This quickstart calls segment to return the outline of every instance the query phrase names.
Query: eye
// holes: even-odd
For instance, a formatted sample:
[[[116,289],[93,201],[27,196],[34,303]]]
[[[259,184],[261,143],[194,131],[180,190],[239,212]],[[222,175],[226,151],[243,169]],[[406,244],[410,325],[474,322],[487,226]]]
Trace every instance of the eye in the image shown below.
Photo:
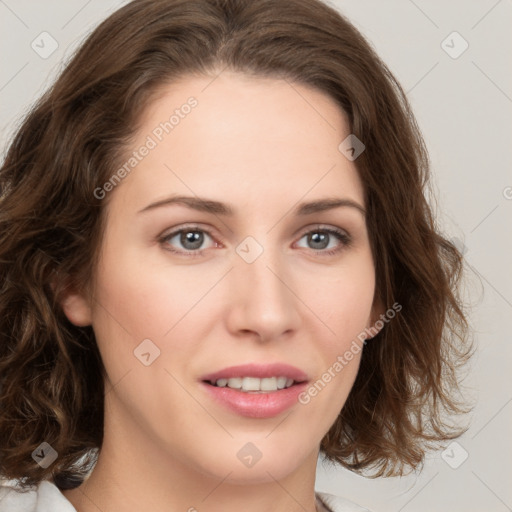
[[[342,250],[346,247],[350,245],[351,239],[349,235],[345,232],[334,228],[325,228],[320,227],[309,231],[302,236],[299,242],[305,239],[306,247],[312,249],[316,252],[320,252],[324,255],[332,255]],[[304,247],[304,245],[299,245],[299,247]]]
[[[218,245],[207,231],[196,226],[192,226],[179,229],[161,237],[159,241],[163,244],[165,249],[177,253],[185,254],[188,256],[200,256],[204,250]]]
[[[204,253],[207,249],[220,246],[208,231],[197,226],[187,226],[164,235],[159,238],[159,242],[163,245],[164,249],[180,255],[192,257],[204,256]],[[350,245],[351,241],[351,237],[344,231],[338,229],[322,227],[318,227],[305,233],[304,233],[297,244],[300,247],[308,248],[323,256],[328,255],[334,255]],[[305,240],[305,246],[300,243]]]

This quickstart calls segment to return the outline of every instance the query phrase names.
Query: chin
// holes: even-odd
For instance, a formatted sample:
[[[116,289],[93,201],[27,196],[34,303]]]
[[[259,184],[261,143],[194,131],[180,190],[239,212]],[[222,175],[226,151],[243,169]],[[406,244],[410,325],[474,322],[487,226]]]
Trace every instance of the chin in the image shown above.
[[[231,450],[225,450],[218,457],[214,457],[205,464],[205,460],[200,461],[202,472],[216,479],[225,479],[226,483],[238,485],[270,483],[284,479],[310,462],[307,458],[311,458],[311,464],[316,468],[317,455],[313,453],[302,453],[305,447],[297,446],[282,447],[276,446],[263,447],[261,442],[260,449],[248,442]]]
[[[260,460],[254,467],[250,468],[241,467],[231,468],[231,473],[225,482],[235,485],[262,484],[273,483],[277,480],[279,481],[284,479],[298,469],[298,466],[293,465],[290,461],[268,461],[264,463]]]

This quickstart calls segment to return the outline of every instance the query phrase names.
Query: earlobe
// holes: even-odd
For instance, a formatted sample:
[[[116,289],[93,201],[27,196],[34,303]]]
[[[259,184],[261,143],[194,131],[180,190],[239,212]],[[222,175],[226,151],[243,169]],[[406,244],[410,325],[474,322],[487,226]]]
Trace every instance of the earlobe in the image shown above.
[[[90,304],[84,295],[80,293],[70,284],[69,280],[65,280],[64,289],[58,290],[58,284],[62,284],[56,279],[54,279],[51,284],[52,292],[57,294],[57,300],[65,315],[72,324],[82,327],[92,325],[92,312]]]
[[[75,325],[82,327],[92,325],[92,314],[90,305],[84,297],[77,293],[68,293],[60,302],[61,306],[68,320]]]

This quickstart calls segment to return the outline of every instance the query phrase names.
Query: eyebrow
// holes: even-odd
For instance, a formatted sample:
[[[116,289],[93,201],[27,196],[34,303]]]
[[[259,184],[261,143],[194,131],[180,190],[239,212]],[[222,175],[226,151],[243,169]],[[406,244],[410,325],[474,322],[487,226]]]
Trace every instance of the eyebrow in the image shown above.
[[[235,210],[230,206],[221,202],[204,198],[188,196],[173,196],[154,202],[141,209],[138,213],[150,211],[158,208],[175,204],[180,204],[189,208],[204,212],[218,215],[231,216],[235,215]],[[340,207],[348,207],[356,209],[365,216],[367,211],[357,202],[347,198],[325,198],[314,201],[300,203],[294,210],[295,215],[304,216]]]

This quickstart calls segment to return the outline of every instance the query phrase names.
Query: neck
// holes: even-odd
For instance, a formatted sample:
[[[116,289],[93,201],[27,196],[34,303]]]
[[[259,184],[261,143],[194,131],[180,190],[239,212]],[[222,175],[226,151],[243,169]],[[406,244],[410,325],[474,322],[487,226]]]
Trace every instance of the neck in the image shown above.
[[[93,512],[102,511],[137,512],[148,510],[155,512],[176,512],[180,511],[195,512],[238,512],[242,509],[246,512],[316,512],[314,487],[318,451],[312,452],[293,472],[283,475],[268,462],[265,471],[261,465],[257,474],[237,465],[221,474],[213,474],[162,449],[161,444],[154,442],[131,425],[122,421],[116,422],[115,427],[105,418],[104,440],[96,465],[87,480],[78,488],[62,492],[79,512]],[[243,476],[237,475],[241,468]]]

